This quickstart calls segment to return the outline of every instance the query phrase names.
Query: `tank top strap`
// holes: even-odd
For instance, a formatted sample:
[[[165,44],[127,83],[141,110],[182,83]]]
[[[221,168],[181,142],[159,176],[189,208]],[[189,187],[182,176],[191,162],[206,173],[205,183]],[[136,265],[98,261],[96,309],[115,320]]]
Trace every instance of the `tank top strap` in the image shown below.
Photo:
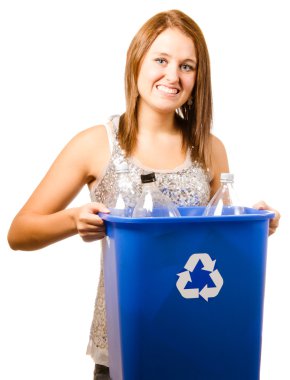
[[[112,155],[113,151],[114,144],[113,137],[112,124],[110,120],[103,124],[105,128],[107,134],[109,145],[110,154]]]
[[[114,163],[120,162],[124,160],[126,160],[125,157],[126,156],[124,151],[120,146],[118,139],[119,122],[120,116],[118,115],[114,115],[110,117],[111,138],[112,144],[112,146],[111,157]]]

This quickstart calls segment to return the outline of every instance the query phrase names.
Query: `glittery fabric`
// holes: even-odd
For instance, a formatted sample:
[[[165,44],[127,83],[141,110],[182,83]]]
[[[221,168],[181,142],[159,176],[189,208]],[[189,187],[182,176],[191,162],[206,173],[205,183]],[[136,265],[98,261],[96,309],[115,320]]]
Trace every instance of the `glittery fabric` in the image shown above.
[[[112,133],[112,154],[107,168],[103,177],[91,192],[91,200],[103,203],[109,194],[116,191],[117,175],[115,169],[115,164],[126,160],[129,167],[130,178],[137,193],[141,194],[141,188],[140,175],[146,173],[154,171],[155,172],[157,184],[161,191],[169,197],[173,203],[179,206],[199,206],[207,204],[210,196],[210,178],[209,173],[202,168],[197,162],[192,162],[190,156],[190,151],[188,151],[186,159],[184,163],[173,170],[156,170],[152,168],[145,167],[134,158],[126,158],[117,141],[117,136],[119,119],[118,115],[111,118],[107,127]],[[93,357],[96,363],[108,366],[106,323],[105,306],[104,283],[102,265],[95,308],[91,331],[90,340],[87,353]]]

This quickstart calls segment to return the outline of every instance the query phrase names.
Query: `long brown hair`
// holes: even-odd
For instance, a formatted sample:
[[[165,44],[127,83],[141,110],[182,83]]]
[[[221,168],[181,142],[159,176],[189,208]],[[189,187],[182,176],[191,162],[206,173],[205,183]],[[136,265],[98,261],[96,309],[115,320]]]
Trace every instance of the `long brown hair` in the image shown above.
[[[177,28],[187,36],[191,38],[195,46],[197,57],[197,68],[196,81],[192,93],[192,104],[190,107],[187,102],[176,111],[176,123],[182,134],[184,148],[193,147],[192,151],[192,159],[197,161],[206,168],[210,165],[210,148],[209,143],[212,120],[212,97],[210,67],[209,55],[204,37],[202,32],[198,25],[188,16],[179,10],[172,10],[158,13],[147,21],[136,34],[131,43],[128,50],[125,71],[125,81],[126,111],[120,118],[118,141],[128,156],[131,154],[136,145],[138,129],[137,120],[137,112],[138,96],[137,81],[142,61],[146,53],[158,35],[168,28]]]

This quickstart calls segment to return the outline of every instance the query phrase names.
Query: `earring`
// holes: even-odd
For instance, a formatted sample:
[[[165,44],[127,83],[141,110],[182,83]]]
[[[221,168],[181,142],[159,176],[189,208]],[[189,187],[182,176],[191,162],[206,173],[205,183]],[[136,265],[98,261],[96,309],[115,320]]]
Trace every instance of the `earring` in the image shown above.
[[[193,102],[192,97],[190,97],[187,102],[187,104],[190,108],[193,104]]]

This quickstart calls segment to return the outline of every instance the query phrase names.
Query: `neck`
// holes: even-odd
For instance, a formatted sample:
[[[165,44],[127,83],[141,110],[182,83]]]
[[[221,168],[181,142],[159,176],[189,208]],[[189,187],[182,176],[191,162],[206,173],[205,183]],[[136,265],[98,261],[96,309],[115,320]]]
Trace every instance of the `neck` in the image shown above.
[[[146,132],[161,133],[176,133],[176,130],[174,112],[168,113],[169,112],[160,113],[146,107],[142,106],[138,108],[138,134]]]

